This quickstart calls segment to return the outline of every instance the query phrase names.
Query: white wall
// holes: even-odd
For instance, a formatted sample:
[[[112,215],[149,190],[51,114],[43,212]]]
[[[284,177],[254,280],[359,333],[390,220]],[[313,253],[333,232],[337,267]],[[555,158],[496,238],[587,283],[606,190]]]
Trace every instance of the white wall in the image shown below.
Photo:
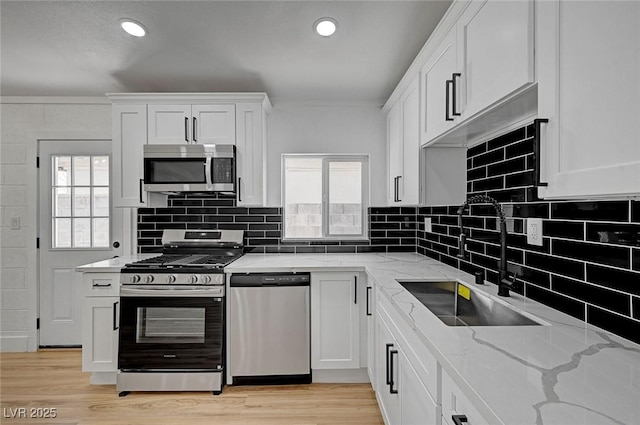
[[[0,351],[32,351],[37,349],[36,321],[38,310],[37,273],[38,263],[36,247],[38,194],[36,161],[37,151],[37,139],[56,138],[61,135],[80,133],[111,132],[111,107],[106,101],[81,99],[23,99],[15,100],[3,98],[0,107],[0,212],[1,216],[0,263]],[[11,228],[11,217],[20,217],[20,228],[16,230]]]
[[[268,180],[267,195],[268,206],[281,206],[281,154],[286,153],[342,153],[369,154],[370,184],[370,206],[382,206],[386,204],[385,193],[385,119],[379,105],[322,105],[300,104],[280,104],[276,103],[268,119],[267,176]]]

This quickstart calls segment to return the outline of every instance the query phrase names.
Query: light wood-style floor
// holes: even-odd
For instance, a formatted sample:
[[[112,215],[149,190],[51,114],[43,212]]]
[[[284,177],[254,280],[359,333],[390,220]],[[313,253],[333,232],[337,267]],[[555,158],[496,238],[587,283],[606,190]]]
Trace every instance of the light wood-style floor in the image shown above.
[[[2,409],[1,424],[36,424],[95,425],[118,424],[187,425],[205,424],[226,425],[318,425],[338,424],[361,425],[384,425],[371,386],[367,384],[321,384],[282,386],[253,386],[225,387],[221,395],[215,396],[208,392],[133,392],[125,397],[118,397],[114,385],[89,386],[89,374],[81,372],[81,350],[48,350],[32,353],[1,353],[0,398]],[[23,407],[29,416],[29,408],[56,408],[56,419],[11,418],[11,411]]]

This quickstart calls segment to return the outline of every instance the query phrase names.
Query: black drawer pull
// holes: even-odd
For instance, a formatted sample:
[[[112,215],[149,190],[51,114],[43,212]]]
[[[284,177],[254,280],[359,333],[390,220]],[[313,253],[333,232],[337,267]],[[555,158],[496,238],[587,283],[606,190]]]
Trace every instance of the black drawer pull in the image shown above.
[[[455,425],[462,425],[463,423],[467,423],[467,417],[464,415],[452,415],[452,419]]]

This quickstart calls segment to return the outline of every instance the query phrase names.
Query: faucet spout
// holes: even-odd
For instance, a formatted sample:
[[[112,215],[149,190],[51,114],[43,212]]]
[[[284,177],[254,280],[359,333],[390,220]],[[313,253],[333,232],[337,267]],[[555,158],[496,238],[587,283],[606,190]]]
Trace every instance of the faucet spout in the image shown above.
[[[498,270],[498,296],[509,297],[509,291],[515,282],[517,276],[513,275],[513,280],[509,279],[507,268],[507,238],[506,221],[504,212],[501,206],[495,199],[485,195],[476,195],[467,199],[457,211],[458,217],[458,225],[460,229],[458,258],[466,259],[466,235],[462,218],[464,211],[470,204],[477,203],[492,203],[500,222],[500,258]]]

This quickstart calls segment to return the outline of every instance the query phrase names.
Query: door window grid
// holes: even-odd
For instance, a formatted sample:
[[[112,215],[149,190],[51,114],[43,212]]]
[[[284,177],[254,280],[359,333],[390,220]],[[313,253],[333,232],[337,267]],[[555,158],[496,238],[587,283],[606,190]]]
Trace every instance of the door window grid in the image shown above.
[[[366,213],[368,198],[368,157],[360,155],[291,155],[283,155],[283,198],[284,212],[283,235],[284,239],[324,239],[343,240],[366,239]]]
[[[77,155],[53,155],[52,160],[52,201],[51,205],[52,213],[52,248],[105,248],[109,246],[110,230],[109,156]]]

